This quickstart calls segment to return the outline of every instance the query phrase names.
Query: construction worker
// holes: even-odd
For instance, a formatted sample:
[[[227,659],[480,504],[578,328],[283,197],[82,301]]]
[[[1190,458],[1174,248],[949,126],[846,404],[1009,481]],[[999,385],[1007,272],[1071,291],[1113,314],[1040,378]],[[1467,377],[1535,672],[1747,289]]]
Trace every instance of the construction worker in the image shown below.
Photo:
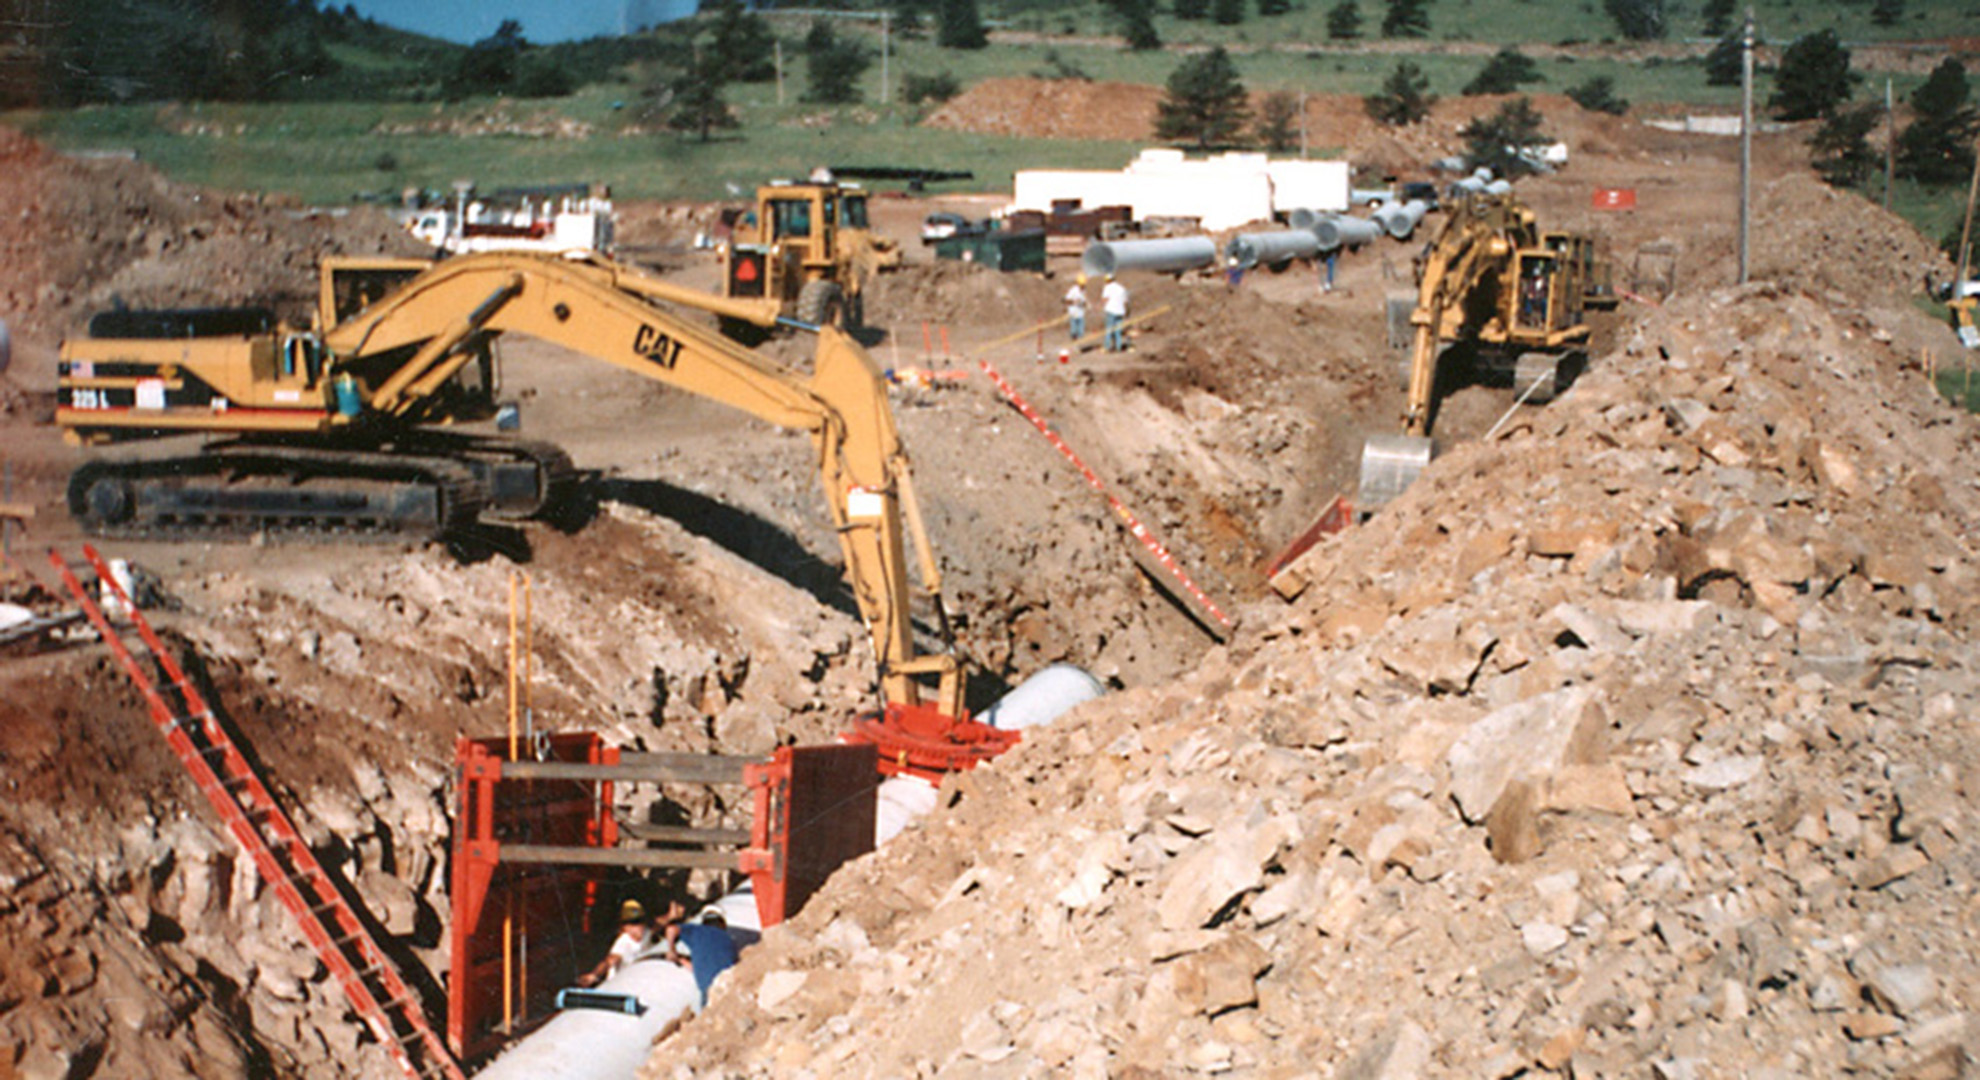
[[[1123,326],[1128,314],[1129,296],[1128,290],[1111,273],[1106,276],[1106,283],[1102,291],[1102,297],[1106,336],[1105,343],[1106,351],[1115,352],[1125,351],[1125,334]]]
[[[1082,272],[1064,296],[1064,300],[1066,304],[1070,338],[1075,341],[1085,336],[1088,305],[1088,297],[1084,290],[1088,278]]]
[[[597,985],[621,967],[637,958],[649,943],[649,929],[644,910],[637,900],[628,899],[622,905],[619,918],[620,932],[607,954],[592,970],[579,976],[576,980],[577,986],[589,988]]]
[[[725,919],[719,909],[711,907],[703,912],[698,923],[683,922],[685,910],[678,902],[670,904],[663,931],[669,960],[679,965],[691,967],[700,996],[696,1011],[706,1006],[709,989],[716,977],[736,963],[738,956],[734,941],[727,931]],[[688,952],[684,958],[679,950],[683,945]]]

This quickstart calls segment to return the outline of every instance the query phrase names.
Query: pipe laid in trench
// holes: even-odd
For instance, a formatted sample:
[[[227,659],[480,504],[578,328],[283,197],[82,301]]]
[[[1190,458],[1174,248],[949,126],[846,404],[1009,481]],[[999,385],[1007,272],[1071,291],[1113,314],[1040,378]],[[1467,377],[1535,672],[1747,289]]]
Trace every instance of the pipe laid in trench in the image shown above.
[[[1226,256],[1232,262],[1247,269],[1261,264],[1276,267],[1296,259],[1313,257],[1318,251],[1317,239],[1310,230],[1296,230],[1240,234],[1231,239],[1226,248]]]
[[[639,1002],[638,1013],[585,1009],[564,1009],[476,1074],[477,1080],[632,1080],[651,1054],[653,1039],[671,1023],[694,1010],[701,997],[690,968],[667,962],[665,948],[656,935],[656,945],[634,962],[624,965],[593,989],[600,994],[627,994]],[[981,715],[982,722],[1004,729],[1022,729],[1050,724],[1075,706],[1102,695],[1105,687],[1083,669],[1057,663],[1024,680]],[[877,843],[884,843],[937,804],[934,784],[902,775],[881,782],[875,826]],[[761,938],[761,925],[751,886],[748,882],[711,905],[723,912],[730,935],[740,951]]]
[[[1090,276],[1113,274],[1125,271],[1179,272],[1208,266],[1216,260],[1216,244],[1210,237],[1192,237],[1102,242],[1088,245],[1082,257],[1082,271]]]

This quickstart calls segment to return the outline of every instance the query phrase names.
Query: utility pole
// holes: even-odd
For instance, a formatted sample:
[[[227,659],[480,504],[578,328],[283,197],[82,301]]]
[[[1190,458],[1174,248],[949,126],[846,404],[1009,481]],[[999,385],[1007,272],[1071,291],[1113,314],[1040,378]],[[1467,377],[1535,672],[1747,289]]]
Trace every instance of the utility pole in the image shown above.
[[[1750,235],[1752,108],[1752,90],[1754,66],[1755,21],[1753,9],[1748,7],[1742,33],[1742,104],[1739,172],[1738,283],[1742,285],[1748,283],[1750,264],[1749,247]]]
[[[1894,167],[1894,149],[1896,137],[1892,80],[1887,75],[1885,100],[1886,114],[1886,143],[1883,209],[1887,212],[1891,211],[1892,195],[1892,183]]]
[[[784,65],[781,38],[773,38],[776,81],[776,103],[781,106],[785,104]]]
[[[1970,181],[1956,263],[1957,269],[1951,298],[1958,300],[1966,286],[1970,262],[1969,254],[1971,249],[1973,220],[1975,215],[1976,196],[1980,196],[1980,144],[1976,144],[1975,164]]]
[[[882,31],[882,53],[880,101],[884,105],[890,102],[889,56],[890,52],[890,24],[891,10],[883,9],[881,13]]]

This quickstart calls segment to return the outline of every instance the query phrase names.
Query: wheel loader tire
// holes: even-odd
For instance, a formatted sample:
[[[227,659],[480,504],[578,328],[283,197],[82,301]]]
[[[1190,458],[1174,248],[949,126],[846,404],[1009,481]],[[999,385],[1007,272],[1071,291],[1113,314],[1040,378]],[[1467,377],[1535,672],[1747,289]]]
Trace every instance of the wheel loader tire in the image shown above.
[[[842,291],[837,283],[823,280],[806,283],[800,293],[796,309],[796,317],[799,321],[815,326],[842,326],[845,320],[845,305]]]

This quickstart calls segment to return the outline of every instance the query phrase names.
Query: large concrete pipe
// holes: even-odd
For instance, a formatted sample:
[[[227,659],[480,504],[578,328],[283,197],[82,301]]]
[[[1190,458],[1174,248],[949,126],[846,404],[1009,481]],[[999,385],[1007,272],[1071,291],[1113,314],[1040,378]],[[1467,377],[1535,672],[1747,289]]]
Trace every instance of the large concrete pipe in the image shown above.
[[[623,1012],[592,1008],[564,1009],[476,1074],[478,1080],[632,1080],[651,1054],[654,1037],[671,1022],[692,1012],[701,998],[691,969],[668,961],[663,939],[655,934],[652,947],[632,962],[624,965],[593,989],[600,995],[625,995],[637,1002],[638,1012]],[[758,940],[762,933],[753,894],[748,885],[711,905],[724,913],[730,935],[740,948]]]
[[[984,724],[1006,730],[1022,730],[1051,724],[1077,705],[1104,695],[1105,687],[1098,679],[1079,667],[1064,663],[1051,665],[1027,678],[977,717]],[[879,785],[876,819],[876,845],[885,843],[936,805],[936,786],[914,776],[889,777]]]
[[[1087,247],[1082,259],[1082,271],[1091,276],[1110,274],[1133,270],[1160,272],[1177,272],[1209,266],[1217,259],[1215,241],[1208,237],[1193,237],[1093,243]]]
[[[1327,212],[1305,208],[1290,210],[1287,215],[1287,221],[1291,228],[1297,229],[1312,230],[1317,223],[1333,215]]]
[[[1428,204],[1421,200],[1412,200],[1403,204],[1390,204],[1375,210],[1372,220],[1379,224],[1390,236],[1398,240],[1407,239],[1428,211]]]
[[[1382,226],[1371,220],[1339,216],[1328,216],[1317,221],[1310,227],[1316,239],[1318,252],[1330,252],[1343,247],[1358,248],[1374,241],[1382,235]]]
[[[1278,267],[1295,259],[1312,257],[1318,251],[1316,238],[1310,230],[1295,229],[1268,233],[1248,233],[1234,236],[1226,247],[1226,258],[1245,268],[1262,265]]]
[[[10,364],[11,356],[11,338],[8,324],[4,319],[0,319],[0,373],[4,373]]]
[[[1363,205],[1392,202],[1395,198],[1395,192],[1389,188],[1375,189],[1353,188],[1350,193],[1350,205]]]

